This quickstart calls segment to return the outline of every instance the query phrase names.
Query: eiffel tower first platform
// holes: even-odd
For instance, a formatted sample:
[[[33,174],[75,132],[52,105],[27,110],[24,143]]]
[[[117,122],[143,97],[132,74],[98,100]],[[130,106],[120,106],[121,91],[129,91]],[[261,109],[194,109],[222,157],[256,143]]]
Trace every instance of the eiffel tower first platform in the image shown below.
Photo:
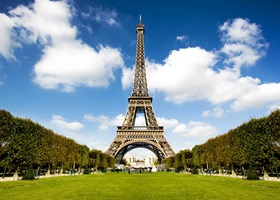
[[[151,150],[157,157],[159,161],[175,154],[168,142],[164,136],[164,131],[163,126],[159,126],[157,122],[156,117],[153,110],[152,103],[152,98],[148,92],[145,63],[144,56],[144,34],[145,30],[140,17],[140,21],[136,29],[137,37],[136,60],[136,64],[134,78],[134,83],[132,91],[132,95],[128,99],[129,104],[126,115],[122,125],[117,127],[117,134],[115,138],[109,147],[106,153],[116,158],[117,162],[119,163],[127,152],[136,148],[145,148]],[[135,122],[137,113],[140,113],[144,114],[146,126],[135,126]]]

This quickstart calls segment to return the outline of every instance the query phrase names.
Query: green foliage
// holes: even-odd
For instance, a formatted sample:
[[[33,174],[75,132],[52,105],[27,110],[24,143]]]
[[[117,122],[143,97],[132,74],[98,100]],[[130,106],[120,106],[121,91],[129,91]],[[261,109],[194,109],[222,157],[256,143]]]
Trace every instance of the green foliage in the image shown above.
[[[174,165],[175,169],[177,172],[182,170],[183,169],[182,156],[182,152],[181,154],[180,152],[176,154],[175,157]]]
[[[90,150],[88,154],[89,156],[89,166],[95,170],[101,170],[103,171],[107,169],[108,167],[113,168],[115,164],[115,160],[114,158],[109,156],[101,151],[99,150],[93,149],[91,150]]]
[[[29,165],[34,163],[35,162],[37,153],[40,147],[42,142],[41,141],[42,136],[41,135],[41,130],[44,128],[28,119],[15,118],[15,131],[13,135],[13,150],[11,158],[13,159],[12,163],[16,165]]]
[[[12,138],[11,136],[14,131],[13,126],[14,123],[12,115],[8,112],[4,110],[0,110],[0,167],[1,165],[1,160],[3,165],[5,158],[6,158],[10,147],[12,143]]]
[[[188,167],[190,168],[192,166],[192,162],[193,154],[191,150],[187,149],[186,150],[182,150],[175,155],[175,157],[174,162],[172,166],[174,166],[176,170],[176,171],[180,171],[182,170],[186,171],[187,166]]]
[[[169,157],[165,159],[166,169],[169,169],[174,167],[175,157]]]
[[[193,155],[193,159],[192,157],[193,164],[194,166],[198,166],[201,167],[203,158],[202,156],[204,155],[202,149],[202,145],[197,145],[192,148]]]
[[[108,156],[108,161],[107,159],[108,165],[108,167],[113,168],[115,165],[115,158],[114,158],[110,156]]]

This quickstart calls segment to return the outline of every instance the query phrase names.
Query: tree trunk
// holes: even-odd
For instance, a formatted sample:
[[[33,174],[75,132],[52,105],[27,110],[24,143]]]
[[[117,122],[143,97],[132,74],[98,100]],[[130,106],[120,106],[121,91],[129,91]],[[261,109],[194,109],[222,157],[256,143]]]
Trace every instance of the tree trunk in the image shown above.
[[[50,164],[48,164],[48,169],[45,175],[46,176],[50,176]]]
[[[236,174],[234,170],[233,164],[231,164],[231,166],[232,176],[236,176]]]
[[[263,176],[264,180],[269,180],[269,176],[267,172],[263,166],[264,175]]]
[[[219,168],[219,175],[222,175],[222,171],[220,167]]]
[[[75,171],[75,161],[73,164],[73,168]]]
[[[81,173],[81,169],[79,165],[77,172],[79,175]]]
[[[242,167],[242,171],[244,176],[245,176],[245,170],[243,166]]]
[[[18,174],[19,168],[20,167],[16,166],[15,171],[13,176],[13,180],[18,180]]]
[[[63,165],[62,163],[59,173],[59,175],[63,175]]]

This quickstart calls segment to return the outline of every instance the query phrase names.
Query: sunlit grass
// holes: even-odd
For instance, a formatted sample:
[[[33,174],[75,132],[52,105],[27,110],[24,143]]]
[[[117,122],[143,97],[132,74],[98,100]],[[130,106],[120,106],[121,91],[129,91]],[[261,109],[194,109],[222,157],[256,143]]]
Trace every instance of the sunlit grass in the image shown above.
[[[168,200],[179,199],[264,199],[280,199],[280,182],[256,181],[249,181],[235,178],[197,175],[178,174],[169,172],[169,173],[136,174],[118,173],[111,173],[87,175],[77,175],[60,177],[44,178],[32,181],[22,181],[0,182],[0,199],[95,199],[131,199],[136,200],[141,199],[145,200],[156,199],[164,199]]]

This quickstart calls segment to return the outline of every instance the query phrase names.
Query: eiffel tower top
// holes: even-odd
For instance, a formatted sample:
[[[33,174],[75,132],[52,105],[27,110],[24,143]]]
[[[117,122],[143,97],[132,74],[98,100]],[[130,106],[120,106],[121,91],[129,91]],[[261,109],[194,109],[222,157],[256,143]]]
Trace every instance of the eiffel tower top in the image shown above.
[[[134,84],[133,86],[131,98],[142,98],[151,98],[149,95],[148,91],[146,73],[145,61],[144,48],[144,37],[145,29],[143,24],[142,23],[141,14],[139,23],[136,28],[137,38],[136,57],[136,64],[134,78]]]

